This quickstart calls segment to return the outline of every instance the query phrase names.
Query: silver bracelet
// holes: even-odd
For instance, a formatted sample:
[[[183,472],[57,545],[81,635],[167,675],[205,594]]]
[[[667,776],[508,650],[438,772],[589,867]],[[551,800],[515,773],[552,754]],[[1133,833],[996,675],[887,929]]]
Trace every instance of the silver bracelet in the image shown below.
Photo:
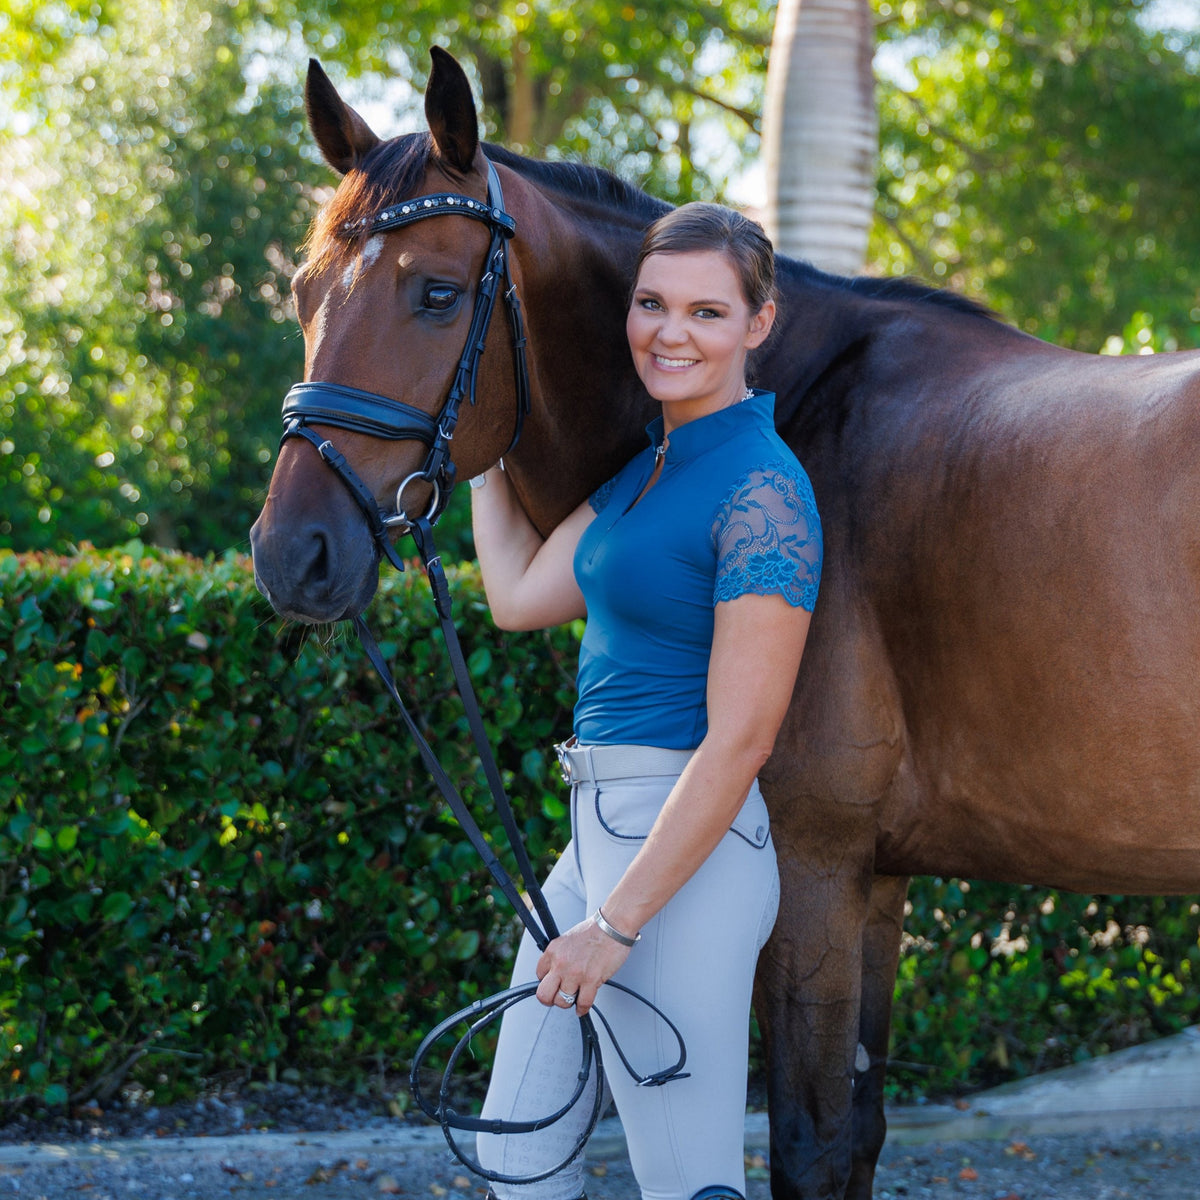
[[[483,488],[486,484],[486,471],[469,479],[469,484],[472,489]],[[504,471],[504,462],[502,457],[496,464],[500,471]]]
[[[623,934],[608,922],[604,916],[601,909],[597,908],[591,919],[604,934],[626,947],[631,947],[641,940],[641,933],[639,932],[632,937]]]

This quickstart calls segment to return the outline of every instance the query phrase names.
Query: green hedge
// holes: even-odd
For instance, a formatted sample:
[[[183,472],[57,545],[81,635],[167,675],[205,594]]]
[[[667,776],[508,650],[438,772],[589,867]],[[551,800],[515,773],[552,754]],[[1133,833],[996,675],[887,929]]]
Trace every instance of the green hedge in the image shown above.
[[[87,550],[68,558],[0,552],[0,1112],[16,1104],[55,1105],[136,1084],[167,1101],[224,1072],[269,1078],[283,1072],[370,1089],[405,1066],[419,1038],[443,1014],[506,982],[516,924],[436,794],[355,641],[339,631],[307,632],[279,621],[254,589],[246,560],[201,561],[131,545],[105,554]],[[909,938],[898,985],[894,1048],[900,1089],[941,1091],[1009,1077],[1178,1029],[1197,1018],[1197,902],[1082,898],[1011,887],[928,880],[913,883]],[[548,747],[569,728],[578,628],[509,636],[491,626],[474,567],[451,572],[458,621],[486,718],[534,858],[545,868],[565,835],[564,796]],[[369,617],[421,724],[488,829],[500,840],[452,686],[424,579],[387,573]]]
[[[431,787],[408,738],[353,638],[282,625],[255,591],[245,559],[206,563],[131,546],[104,556],[90,551],[73,558],[0,554],[0,1077],[9,1099],[29,1094],[50,1102],[111,1092],[128,1073],[166,1098],[187,1092],[201,1076],[231,1069],[269,1073],[285,1068],[359,1080],[405,1061],[434,1019],[486,992],[506,973],[514,935],[510,912]],[[512,781],[529,848],[544,866],[565,811],[548,749],[569,724],[576,639],[570,629],[517,637],[498,635],[485,615],[478,578],[466,567],[455,572],[456,608],[498,761]],[[475,801],[486,793],[451,683],[425,581],[413,571],[386,575],[371,617],[382,648],[398,665],[398,682],[450,773]],[[482,827],[502,838],[496,822],[477,807]]]
[[[892,1035],[890,1085],[898,1094],[943,1094],[996,1083],[1069,1064],[1177,1032],[1200,1019],[1200,897],[1089,896],[1007,884],[916,877],[910,885],[904,952],[898,975]]]

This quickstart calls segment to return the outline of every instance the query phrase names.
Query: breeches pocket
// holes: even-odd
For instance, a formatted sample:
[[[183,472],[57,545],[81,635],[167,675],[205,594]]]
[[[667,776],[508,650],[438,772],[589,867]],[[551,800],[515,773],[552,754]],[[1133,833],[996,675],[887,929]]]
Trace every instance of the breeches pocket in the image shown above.
[[[601,828],[609,837],[626,842],[638,842],[647,837],[675,782],[673,778],[648,777],[602,783],[583,790],[585,796],[589,790],[596,818]],[[769,840],[770,824],[766,804],[755,780],[729,832],[755,848],[763,848]]]

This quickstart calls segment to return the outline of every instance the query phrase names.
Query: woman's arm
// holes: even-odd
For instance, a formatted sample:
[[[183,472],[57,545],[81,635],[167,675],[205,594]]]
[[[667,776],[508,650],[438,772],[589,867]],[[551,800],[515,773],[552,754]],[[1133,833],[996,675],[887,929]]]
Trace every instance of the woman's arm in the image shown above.
[[[675,785],[641,849],[602,906],[606,920],[617,929],[632,936],[663,907],[705,861],[734,821],[759,770],[770,754],[790,701],[812,614],[791,605],[780,595],[746,594],[716,605],[707,690],[709,731]],[[538,1000],[552,1006],[559,991],[577,995],[580,1015],[588,1011],[600,986],[615,973],[631,951],[604,933],[589,919],[552,942],[538,962]]]
[[[544,539],[530,521],[506,473],[498,467],[486,472],[484,485],[471,490],[473,535],[488,603],[497,626],[514,631],[551,627],[586,615],[586,605],[574,577],[573,558],[580,536],[595,515],[586,500]]]

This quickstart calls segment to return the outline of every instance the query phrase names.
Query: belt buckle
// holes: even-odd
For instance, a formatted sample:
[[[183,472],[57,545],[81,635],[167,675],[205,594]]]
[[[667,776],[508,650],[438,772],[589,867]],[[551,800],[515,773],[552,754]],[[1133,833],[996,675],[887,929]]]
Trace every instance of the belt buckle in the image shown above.
[[[565,742],[553,745],[559,763],[560,773],[564,783],[570,786],[572,783],[570,757],[570,753]]]

